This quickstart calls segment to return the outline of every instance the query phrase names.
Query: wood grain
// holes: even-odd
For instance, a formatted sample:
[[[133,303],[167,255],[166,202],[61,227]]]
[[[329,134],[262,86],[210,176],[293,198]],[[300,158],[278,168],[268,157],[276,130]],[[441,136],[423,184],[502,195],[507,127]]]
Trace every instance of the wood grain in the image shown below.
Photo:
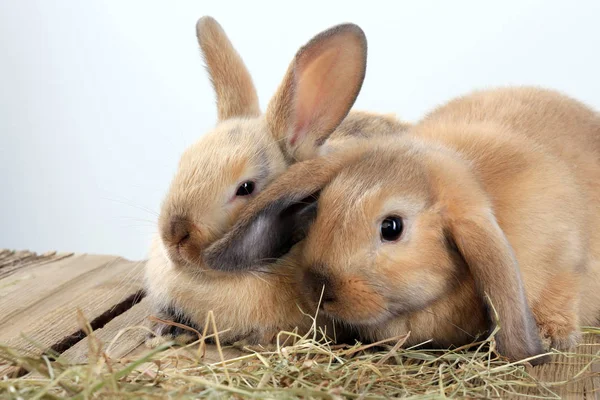
[[[48,252],[39,255],[30,251],[22,251],[0,250],[0,278],[4,278],[22,268],[32,265],[39,265],[69,257],[74,253],[66,253]]]
[[[94,331],[95,338],[101,342],[103,346],[101,350],[106,351],[110,358],[117,359],[127,356],[140,347],[145,348],[144,343],[147,331],[141,328],[145,323],[147,318],[150,314],[150,308],[147,299],[143,299],[141,302],[135,305],[125,313],[118,316],[107,324],[102,328]],[[88,360],[89,346],[89,340],[87,337],[64,352],[62,356],[71,363],[84,363]],[[120,335],[118,339],[110,349],[107,348],[118,335]]]
[[[147,318],[151,313],[151,308],[146,298],[134,306],[130,310],[114,319],[101,329],[94,331],[94,338],[102,344],[102,350],[112,359],[134,359],[146,353],[150,350],[145,344],[147,330],[143,328],[146,324]],[[86,337],[62,354],[65,360],[74,363],[87,363],[90,350],[90,339]],[[215,345],[207,345],[203,361],[209,363],[222,361]],[[224,358],[229,359],[237,357],[245,353],[236,349],[225,347],[223,350]],[[114,341],[118,334],[118,340]]]
[[[596,399],[596,395],[599,394],[600,387],[597,374],[599,370],[600,364],[593,365],[577,379],[572,379],[589,364],[592,356],[600,351],[600,343],[598,339],[598,335],[585,334],[582,342],[577,348],[578,355],[587,355],[591,357],[568,357],[561,355],[555,355],[549,363],[539,366],[527,368],[527,372],[539,382],[539,387],[531,387],[526,390],[521,390],[522,396],[514,396],[506,398],[520,398],[526,395],[539,395],[541,386],[542,393],[550,396],[552,392],[564,399]],[[567,381],[572,381],[565,385],[562,383]]]
[[[87,255],[83,254],[65,258],[46,264],[31,264],[0,280],[0,342],[36,353],[42,351],[39,347],[50,347],[81,329],[76,318],[76,312],[79,308],[88,320],[93,320],[108,312],[121,302],[141,290],[141,264],[125,260],[117,257]],[[36,345],[22,335],[34,340]]]

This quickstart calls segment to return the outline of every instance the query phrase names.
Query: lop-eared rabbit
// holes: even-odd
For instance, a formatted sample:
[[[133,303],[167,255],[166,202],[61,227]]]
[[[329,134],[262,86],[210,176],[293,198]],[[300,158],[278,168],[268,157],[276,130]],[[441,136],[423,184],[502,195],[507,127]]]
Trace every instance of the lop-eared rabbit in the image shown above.
[[[404,135],[372,141],[368,146],[356,146],[327,158],[314,159],[292,166],[264,191],[240,214],[238,224],[204,253],[208,265],[216,269],[265,268],[270,257],[280,256],[295,243],[296,258],[303,275],[302,290],[306,312],[314,312],[319,304],[323,314],[358,329],[363,340],[377,340],[411,332],[407,346],[431,339],[443,346],[464,344],[500,325],[496,337],[498,351],[514,361],[542,354],[549,346],[560,349],[572,347],[580,337],[579,326],[597,324],[600,310],[600,115],[583,104],[554,91],[525,87],[480,91],[456,99],[436,109]]]

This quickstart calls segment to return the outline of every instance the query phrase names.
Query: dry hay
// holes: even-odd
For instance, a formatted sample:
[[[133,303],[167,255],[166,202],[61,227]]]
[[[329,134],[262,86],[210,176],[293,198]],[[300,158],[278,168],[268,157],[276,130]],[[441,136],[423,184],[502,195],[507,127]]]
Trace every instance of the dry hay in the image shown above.
[[[0,379],[0,396],[14,399],[53,399],[58,398],[91,399],[238,398],[315,398],[338,399],[346,398],[379,399],[395,397],[414,398],[504,398],[512,394],[526,392],[533,398],[559,398],[556,389],[570,382],[590,377],[592,363],[600,359],[600,354],[587,355],[560,353],[568,357],[585,357],[584,366],[564,382],[539,382],[530,372],[527,361],[512,364],[495,354],[493,335],[487,340],[454,350],[429,350],[421,348],[400,348],[406,337],[400,337],[373,345],[333,345],[322,332],[313,331],[304,337],[287,331],[279,334],[279,343],[271,349],[246,349],[248,354],[232,359],[211,363],[203,362],[206,335],[192,344],[177,347],[171,342],[163,344],[136,359],[111,359],[99,341],[89,332],[89,362],[84,365],[72,365],[56,355],[29,356],[7,346],[0,346],[0,359],[20,368],[27,373],[21,377]],[[599,329],[587,328],[587,334],[598,335]]]

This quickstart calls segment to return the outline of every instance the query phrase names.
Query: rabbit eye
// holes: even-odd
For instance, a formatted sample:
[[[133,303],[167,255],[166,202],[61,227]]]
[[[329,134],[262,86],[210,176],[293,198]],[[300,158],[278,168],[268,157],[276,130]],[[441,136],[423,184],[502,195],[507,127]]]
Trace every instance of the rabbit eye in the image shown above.
[[[255,188],[255,183],[251,181],[247,181],[243,183],[242,183],[238,189],[236,193],[236,196],[246,196],[252,194]]]
[[[381,236],[382,240],[387,241],[394,241],[398,239],[401,235],[403,230],[403,223],[402,218],[395,216],[388,216],[382,221],[381,226]]]

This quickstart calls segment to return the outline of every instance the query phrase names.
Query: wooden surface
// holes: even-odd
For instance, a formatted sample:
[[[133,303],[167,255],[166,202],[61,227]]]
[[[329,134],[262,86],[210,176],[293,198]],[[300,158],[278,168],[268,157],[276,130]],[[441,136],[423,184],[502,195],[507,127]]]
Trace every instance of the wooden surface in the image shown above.
[[[0,343],[17,347],[34,354],[50,349],[57,351],[67,360],[77,363],[86,363],[90,349],[89,339],[83,334],[81,318],[77,317],[77,309],[81,311],[94,330],[94,335],[113,359],[126,358],[147,350],[144,344],[146,330],[142,327],[150,314],[150,308],[142,293],[143,263],[130,261],[114,256],[81,255],[48,253],[39,255],[29,252],[13,252],[0,249]],[[542,382],[559,382],[569,380],[587,363],[583,358],[574,359],[556,355],[551,363],[530,369],[530,373]],[[595,398],[600,389],[599,375],[587,372],[581,378],[567,385],[557,387],[555,392],[563,398],[586,399]],[[578,348],[579,354],[597,354],[600,350],[600,335],[584,335],[584,341]],[[219,360],[216,349],[208,347],[206,360],[212,362]],[[0,362],[0,375],[16,372]],[[236,350],[227,350],[226,357],[232,357],[241,354]],[[594,364],[592,371],[600,373],[600,366]]]
[[[545,382],[560,382],[570,380],[590,362],[590,358],[581,357],[576,359],[567,357],[562,355],[554,355],[551,363],[539,366],[529,368],[528,371],[531,375],[540,381]],[[586,377],[584,374],[583,379],[578,379],[565,385],[553,389],[552,385],[547,386],[562,398],[569,399],[593,399],[600,398],[600,383],[597,377]],[[598,335],[584,334],[582,342],[578,347],[577,352],[580,354],[592,355],[597,354],[600,350],[600,342]],[[536,395],[537,388],[533,387],[522,394]],[[593,365],[588,372],[600,372],[600,365]]]
[[[48,349],[54,350],[72,363],[86,363],[89,351],[89,340],[83,331],[82,320],[76,316],[79,309],[94,329],[94,336],[101,341],[112,358],[122,358],[148,350],[144,343],[147,331],[144,327],[151,312],[146,300],[142,298],[143,262],[135,262],[112,256],[63,254],[49,253],[38,255],[27,251],[15,252],[0,249],[0,344],[6,344],[37,356]],[[205,358],[213,363],[220,359],[216,349],[209,347]],[[0,361],[0,376],[14,371]],[[236,350],[228,350],[225,355],[232,357],[241,354]],[[118,334],[118,339],[111,344]]]

